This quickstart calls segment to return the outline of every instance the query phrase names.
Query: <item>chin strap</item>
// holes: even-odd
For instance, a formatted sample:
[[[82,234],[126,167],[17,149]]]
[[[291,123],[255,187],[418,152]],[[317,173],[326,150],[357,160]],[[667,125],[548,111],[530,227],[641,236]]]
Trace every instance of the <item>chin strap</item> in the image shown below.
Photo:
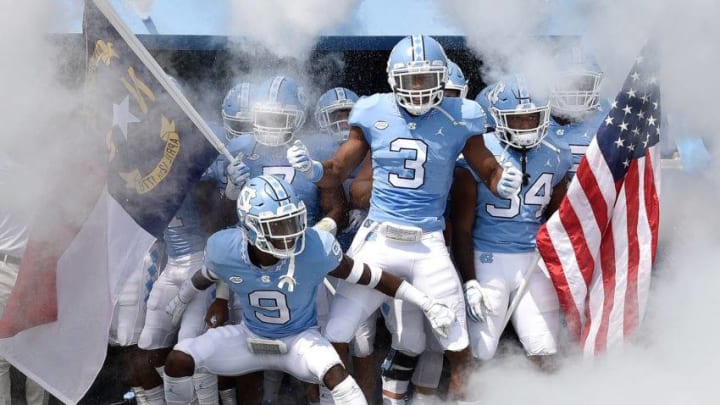
[[[435,109],[439,111],[443,114],[451,121],[454,126],[465,125],[466,125],[465,122],[460,122],[456,121],[454,117],[448,112],[444,109],[438,105],[434,105],[429,109]]]
[[[296,281],[294,277],[295,265],[295,255],[292,255],[289,260],[288,271],[286,275],[280,277],[280,280],[278,284],[278,288],[283,289],[287,285],[288,292],[293,292],[295,287]]]

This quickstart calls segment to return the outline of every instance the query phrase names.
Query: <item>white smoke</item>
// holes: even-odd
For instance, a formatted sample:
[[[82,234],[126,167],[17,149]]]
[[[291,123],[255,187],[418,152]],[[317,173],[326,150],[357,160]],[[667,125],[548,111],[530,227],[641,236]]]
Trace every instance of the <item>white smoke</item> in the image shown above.
[[[720,357],[720,347],[717,343],[720,300],[717,293],[720,277],[713,254],[720,243],[720,223],[715,214],[720,198],[718,177],[712,169],[708,175],[667,174],[663,182],[661,227],[658,263],[648,314],[636,342],[590,366],[571,359],[554,375],[541,375],[520,356],[505,357],[476,376],[476,385],[486,403],[628,404],[647,403],[715,403],[714,383],[718,374],[713,361]],[[446,13],[466,31],[469,46],[483,59],[486,82],[508,71],[527,70],[539,78],[552,70],[545,43],[533,37],[540,30],[553,31],[546,21],[557,23],[557,31],[569,30],[574,34],[584,33],[584,41],[596,54],[607,75],[603,90],[608,97],[616,94],[636,55],[651,32],[658,33],[662,52],[662,98],[664,112],[685,117],[695,132],[715,140],[716,95],[720,93],[716,70],[720,63],[720,27],[715,20],[720,14],[720,4],[713,0],[666,1],[648,0],[564,2],[567,8],[560,8],[557,1],[541,0],[494,1],[447,0]],[[66,16],[67,10],[78,10],[80,0],[46,0],[24,1],[0,0],[0,50],[0,85],[4,99],[0,114],[3,132],[0,136],[0,148],[7,153],[22,155],[30,165],[29,185],[45,167],[58,163],[47,156],[77,134],[65,124],[77,118],[77,93],[60,84],[57,69],[63,51],[47,40],[45,30]],[[305,60],[319,35],[348,19],[357,1],[246,1],[233,2],[234,34],[251,38],[276,56]]]
[[[58,48],[45,30],[37,27],[52,27],[56,19],[66,18],[68,13],[64,3],[44,0],[35,2],[17,2],[3,0],[1,4],[0,23],[3,33],[0,37],[0,47],[4,55],[0,59],[0,87],[3,93],[4,102],[0,112],[3,132],[0,136],[0,149],[9,155],[19,154],[34,158],[37,170],[46,161],[49,153],[62,143],[57,141],[72,135],[63,131],[70,113],[76,109],[78,101],[74,92],[70,91],[59,82],[59,61],[63,55],[62,49]],[[38,170],[28,174],[37,174]]]
[[[231,35],[240,37],[241,41],[249,39],[256,44],[260,44],[273,54],[279,57],[291,57],[301,60],[306,60],[308,55],[319,36],[330,29],[343,24],[357,4],[357,0],[322,0],[300,1],[266,0],[267,1],[237,0],[232,2],[232,13],[229,31]]]

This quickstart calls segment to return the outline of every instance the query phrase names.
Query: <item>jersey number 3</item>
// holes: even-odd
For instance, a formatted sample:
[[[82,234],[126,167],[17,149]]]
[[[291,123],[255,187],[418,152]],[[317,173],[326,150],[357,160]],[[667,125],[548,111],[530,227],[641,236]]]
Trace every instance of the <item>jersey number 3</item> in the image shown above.
[[[427,160],[428,145],[420,140],[414,139],[400,138],[390,142],[390,152],[412,151],[416,152],[414,158],[404,159],[404,168],[411,171],[412,174],[403,176],[401,174],[390,172],[388,178],[389,183],[395,187],[399,188],[416,189],[424,184],[425,170],[424,166]]]

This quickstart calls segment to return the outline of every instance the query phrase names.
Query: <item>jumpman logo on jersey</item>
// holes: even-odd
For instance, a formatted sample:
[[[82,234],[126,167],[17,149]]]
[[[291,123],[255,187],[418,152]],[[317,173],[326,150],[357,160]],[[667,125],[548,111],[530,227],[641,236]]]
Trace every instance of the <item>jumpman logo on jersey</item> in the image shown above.
[[[443,131],[444,127],[440,127],[436,133],[435,135],[441,136],[445,136],[444,135]]]

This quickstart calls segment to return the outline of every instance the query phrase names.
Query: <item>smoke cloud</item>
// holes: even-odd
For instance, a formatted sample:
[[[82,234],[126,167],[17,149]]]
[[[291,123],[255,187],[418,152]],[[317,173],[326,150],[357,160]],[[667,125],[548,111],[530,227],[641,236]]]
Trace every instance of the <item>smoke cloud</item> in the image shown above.
[[[636,339],[621,351],[590,365],[569,358],[556,375],[541,375],[518,354],[511,354],[486,367],[475,379],[484,402],[509,404],[533,402],[562,404],[698,403],[713,403],[717,395],[713,390],[717,374],[713,361],[720,357],[720,347],[717,343],[720,300],[717,290],[720,278],[713,253],[720,244],[720,222],[714,214],[720,200],[716,162],[706,173],[690,175],[665,170],[662,194],[662,220],[657,268],[647,318]],[[661,77],[664,111],[688,124],[685,130],[670,136],[702,135],[708,143],[718,144],[715,127],[716,99],[720,86],[716,70],[720,63],[720,27],[715,20],[720,13],[720,4],[713,0],[663,1],[649,0],[577,1],[527,0],[507,1],[447,0],[444,11],[461,26],[473,51],[484,60],[483,71],[487,83],[509,72],[520,71],[539,81],[552,75],[555,67],[549,56],[552,46],[537,37],[538,33],[583,35],[582,42],[595,53],[606,75],[603,93],[613,98],[644,42],[653,36],[659,40],[662,66]],[[49,40],[44,31],[71,10],[77,10],[80,0],[46,0],[22,1],[0,0],[0,50],[0,86],[4,97],[0,117],[3,126],[0,147],[4,154],[22,158],[29,166],[27,184],[42,183],[47,168],[58,164],[55,155],[72,155],[76,143],[65,142],[79,135],[66,125],[78,121],[79,88],[61,83],[57,69],[63,57],[63,48]],[[298,2],[238,0],[232,3],[233,35],[249,37],[252,41],[237,46],[249,55],[269,54],[268,60],[292,60],[281,68],[292,74],[303,75],[302,64],[319,35],[349,18],[358,1],[315,0]],[[268,65],[250,67],[249,80],[262,79]],[[342,60],[327,61],[342,67]],[[55,172],[62,176],[62,167],[55,167]]]

